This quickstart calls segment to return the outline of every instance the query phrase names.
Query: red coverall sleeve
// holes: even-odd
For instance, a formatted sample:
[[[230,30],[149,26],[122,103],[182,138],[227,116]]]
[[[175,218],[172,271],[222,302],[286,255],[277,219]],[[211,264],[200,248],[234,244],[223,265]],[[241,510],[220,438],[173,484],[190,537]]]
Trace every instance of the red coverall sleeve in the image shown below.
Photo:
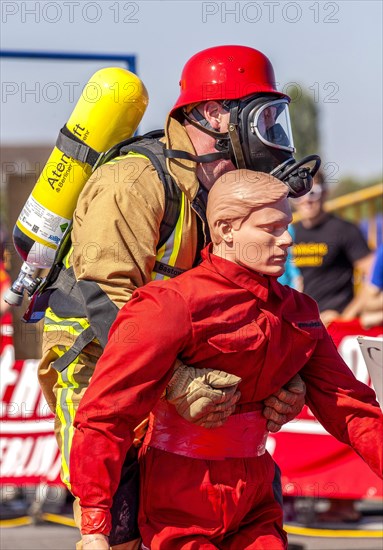
[[[121,309],[110,331],[108,343],[101,358],[98,362],[89,387],[81,401],[74,423],[75,429],[70,458],[71,478],[71,489],[74,495],[79,497],[82,508],[95,508],[105,513],[105,521],[109,523],[109,510],[119,482],[122,464],[133,439],[133,430],[150,412],[160,397],[173,373],[173,366],[177,356],[191,336],[191,325],[189,311],[183,299],[177,292],[154,285],[150,285],[133,293],[132,300]]]
[[[319,340],[314,354],[300,373],[307,386],[306,402],[316,417],[328,432],[340,441],[351,446],[380,478],[382,477],[383,451],[383,416],[372,389],[356,379],[353,373],[338,353],[335,346],[327,332],[324,330],[324,337]]]

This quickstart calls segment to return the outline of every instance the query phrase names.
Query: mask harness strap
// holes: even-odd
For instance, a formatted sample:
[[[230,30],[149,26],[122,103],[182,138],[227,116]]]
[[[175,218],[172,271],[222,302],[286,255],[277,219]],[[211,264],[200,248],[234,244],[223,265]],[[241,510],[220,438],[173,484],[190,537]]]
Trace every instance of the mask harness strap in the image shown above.
[[[238,112],[239,106],[237,105],[230,109],[230,116],[228,128],[228,132],[232,149],[233,151],[237,168],[246,168],[246,165],[240,141],[239,137],[238,120]]]
[[[230,159],[231,157],[230,153],[220,152],[203,155],[194,155],[185,151],[172,149],[164,149],[164,157],[171,159],[181,159],[190,160],[197,163],[208,163],[223,159]]]
[[[190,160],[197,163],[208,163],[223,159],[230,159],[231,155],[229,151],[219,151],[216,153],[212,153],[204,155],[194,155],[185,151],[172,149],[165,149],[164,152],[165,157],[171,159],[179,159]],[[201,116],[201,122],[205,121],[204,125],[191,118],[184,110],[183,114],[187,121],[193,126],[212,137],[216,138],[218,141],[226,138],[228,134],[215,131],[215,130],[205,127],[210,125],[197,110],[200,118]]]
[[[202,156],[195,162],[211,162],[217,159],[232,159],[237,168],[246,168],[246,164],[239,136],[239,131],[238,116],[239,106],[238,102],[231,101],[223,106],[230,112],[230,116],[228,128],[228,132],[216,132],[196,108],[192,112],[198,122],[192,118],[184,111],[184,116],[189,123],[210,136],[216,138],[216,149],[221,152]],[[181,158],[189,158],[184,156]]]

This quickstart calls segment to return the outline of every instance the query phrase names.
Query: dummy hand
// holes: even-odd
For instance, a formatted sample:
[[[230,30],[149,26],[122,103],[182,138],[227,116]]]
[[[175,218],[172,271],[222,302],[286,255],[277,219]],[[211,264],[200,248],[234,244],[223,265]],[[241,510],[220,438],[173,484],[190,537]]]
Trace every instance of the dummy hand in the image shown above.
[[[221,371],[209,369],[198,369],[181,364],[175,371],[167,389],[166,397],[169,402],[174,405],[178,413],[185,419],[195,424],[208,428],[215,428],[223,425],[227,418],[234,412],[235,406],[240,397],[240,392],[236,389],[242,378]]]
[[[88,535],[82,535],[82,542],[81,546],[82,550],[109,550],[110,548],[107,536],[100,534],[90,534]]]
[[[265,407],[262,414],[268,419],[267,428],[270,432],[278,432],[284,424],[294,419],[301,411],[305,403],[306,386],[299,374],[296,374],[287,384],[278,391],[267,398],[264,402]]]

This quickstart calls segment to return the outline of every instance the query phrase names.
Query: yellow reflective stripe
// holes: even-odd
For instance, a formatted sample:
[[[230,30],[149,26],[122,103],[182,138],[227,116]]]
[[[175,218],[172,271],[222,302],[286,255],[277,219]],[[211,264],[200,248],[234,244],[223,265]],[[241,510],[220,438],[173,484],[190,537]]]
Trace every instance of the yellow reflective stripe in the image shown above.
[[[65,426],[63,444],[64,456],[66,464],[69,471],[69,466],[70,452],[73,439],[74,431],[74,419],[76,410],[72,399],[75,390],[79,388],[79,384],[75,382],[74,376],[74,372],[77,362],[78,364],[79,357],[77,357],[75,361],[68,366],[67,373],[68,379],[72,386],[67,386],[67,392],[65,396],[65,399],[67,406],[70,419],[67,426]],[[70,490],[70,481],[69,472],[66,481]]]
[[[127,153],[128,154],[118,158],[123,158],[127,156],[133,156],[141,158],[144,158],[149,160],[147,156],[140,153],[137,153],[133,151],[131,151]]]
[[[62,373],[58,373],[58,386],[62,386],[57,389],[57,400],[56,413],[60,421],[61,450],[62,479],[66,486],[70,489],[70,476],[69,467],[70,453],[74,432],[73,424],[76,411],[72,398],[75,390],[79,388],[79,384],[75,381],[74,372],[80,357],[77,357]],[[66,351],[60,351],[60,357]]]
[[[180,214],[178,218],[176,226],[173,232],[168,240],[165,244],[166,249],[165,249],[160,258],[159,253],[156,257],[157,261],[161,261],[166,264],[171,266],[175,266],[180,249],[181,245],[185,212],[185,195],[181,193],[181,201]],[[171,277],[154,272],[152,274],[152,280],[166,280]]]
[[[164,243],[162,247],[158,250],[156,258],[156,260],[160,261],[162,260],[166,250],[166,244],[168,243]]]
[[[174,244],[174,239],[175,231],[174,229],[168,240],[164,244],[158,252],[156,258],[157,261],[160,261],[165,264],[169,263],[173,248]],[[151,276],[152,280],[161,280],[164,278],[163,274],[158,273],[155,271],[153,271]]]
[[[50,324],[46,322],[44,325],[43,331],[47,333],[52,332],[66,332],[75,337],[81,334],[85,329],[80,323],[74,323],[73,321],[66,323],[64,321],[60,324],[54,323]]]
[[[173,251],[170,258],[169,265],[174,266],[176,262],[179,252],[181,244],[183,227],[185,214],[185,196],[183,192],[181,195],[181,208],[180,215],[177,222],[175,230],[175,234]],[[166,277],[167,279],[170,277]]]
[[[71,255],[73,252],[73,244],[65,257],[64,256],[63,262],[64,266],[68,269],[70,267],[69,263],[69,259]]]
[[[89,321],[85,318],[65,318],[59,317],[53,312],[51,308],[47,308],[45,314],[44,331],[48,332],[54,330],[66,330],[77,335],[90,326]]]
[[[158,261],[162,261],[167,249],[167,245],[169,242],[172,236],[172,234],[168,241],[164,243],[162,247],[158,250],[156,257],[157,262]],[[161,276],[154,271],[152,271],[151,276],[151,280],[157,280],[161,278]],[[157,277],[158,275],[158,279]]]
[[[135,151],[131,151],[127,153],[127,154],[116,157],[105,163],[102,165],[111,165],[121,160],[126,159],[127,156],[133,156],[148,159],[148,157],[142,154],[134,152]]]
[[[61,398],[62,389],[57,389],[57,396],[56,415],[60,422],[60,436],[63,443],[64,431],[64,427],[66,424],[64,413],[62,409],[59,405],[59,400]],[[69,489],[69,468],[63,452],[63,444],[60,450],[61,454],[61,470],[62,468],[61,479]]]
[[[122,159],[124,157],[117,157],[103,164],[102,166],[112,165],[116,163],[118,161]]]
[[[62,399],[62,395],[67,385],[63,380],[62,373],[58,373],[57,389],[56,410],[56,416],[58,417],[60,424],[60,430],[61,446],[60,450],[61,456],[61,466],[62,472],[61,477],[63,482],[68,486],[69,474],[69,468],[68,463],[64,454],[64,447],[65,427],[67,422],[65,417],[65,413],[63,409],[60,405]],[[60,358],[65,352],[65,350],[60,349],[55,346],[53,349]]]

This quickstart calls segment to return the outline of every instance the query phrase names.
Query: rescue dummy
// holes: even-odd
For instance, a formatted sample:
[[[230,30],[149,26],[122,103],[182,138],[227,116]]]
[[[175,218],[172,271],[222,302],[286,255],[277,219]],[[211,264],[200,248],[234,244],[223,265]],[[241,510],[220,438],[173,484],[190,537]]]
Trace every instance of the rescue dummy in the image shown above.
[[[278,469],[265,447],[267,436],[266,420],[262,415],[262,401],[298,373],[307,385],[307,404],[328,432],[354,449],[378,476],[382,475],[383,417],[373,391],[357,380],[339,355],[319,317],[317,305],[311,298],[276,281],[282,273],[291,239],[287,227],[292,218],[285,184],[267,174],[238,169],[218,178],[209,195],[207,214],[213,243],[203,250],[203,261],[199,266],[170,281],[152,283],[134,292],[131,301],[121,309],[111,330],[110,338],[76,416],[74,437],[71,454],[72,490],[79,497],[82,510],[82,534],[88,548],[107,549],[110,526],[110,508],[125,455],[132,443],[134,427],[151,411],[149,428],[140,455],[140,498],[139,527],[145,549],[162,550],[201,548],[275,550],[288,548],[282,520],[282,505],[273,485]],[[205,364],[239,377],[240,399],[232,416],[220,428],[210,429],[186,422],[176,411],[182,404],[183,397],[165,399],[161,397],[172,374],[176,356],[186,365],[185,388],[190,368],[192,378]],[[138,329],[134,339],[121,338],[132,325]]]

